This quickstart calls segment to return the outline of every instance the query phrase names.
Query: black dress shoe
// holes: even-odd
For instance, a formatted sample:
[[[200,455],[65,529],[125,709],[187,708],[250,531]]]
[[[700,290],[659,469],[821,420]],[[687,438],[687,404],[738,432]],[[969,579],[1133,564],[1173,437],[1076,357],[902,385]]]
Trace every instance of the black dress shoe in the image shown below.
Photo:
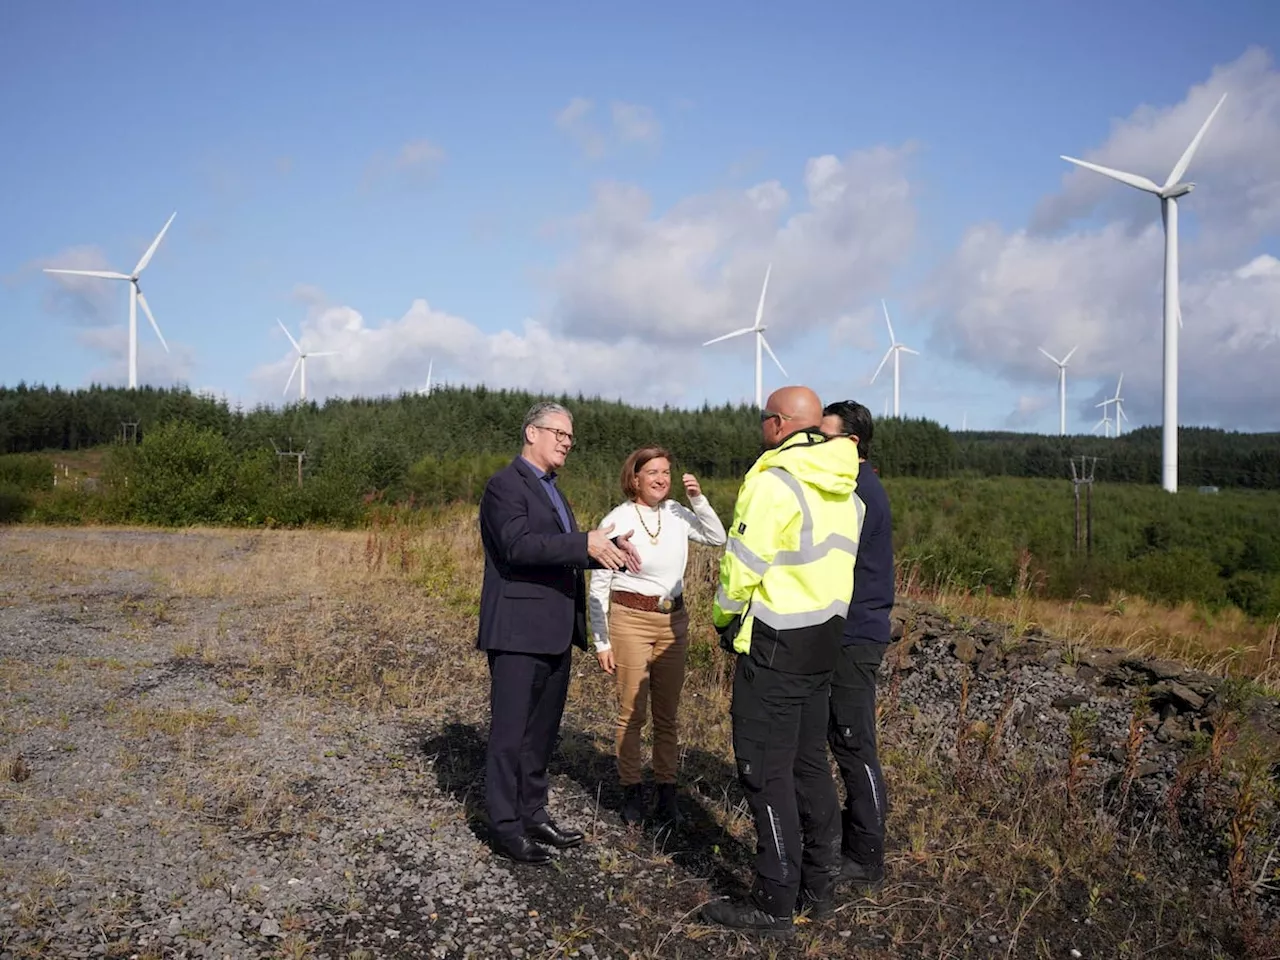
[[[494,839],[493,848],[498,855],[519,863],[538,865],[544,865],[550,863],[552,856],[551,852],[527,836],[519,836],[507,839]]]
[[[583,841],[584,835],[581,831],[571,828],[561,828],[552,821],[542,822],[526,826],[526,835],[533,840],[547,844],[558,849],[565,849],[577,846]]]

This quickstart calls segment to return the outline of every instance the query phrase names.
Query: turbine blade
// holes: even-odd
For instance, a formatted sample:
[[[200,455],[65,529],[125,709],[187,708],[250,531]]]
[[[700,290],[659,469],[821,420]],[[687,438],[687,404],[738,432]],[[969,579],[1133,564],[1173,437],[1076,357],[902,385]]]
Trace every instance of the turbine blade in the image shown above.
[[[749,327],[740,329],[705,342],[703,344],[704,346],[712,344],[734,337],[749,333],[755,332],[755,327]]]
[[[1117,408],[1118,416],[1123,417],[1126,423],[1130,421],[1126,414],[1124,413],[1123,408],[1120,404],[1117,404]]]
[[[117,280],[128,280],[132,278],[128,275],[112,271],[103,271],[45,268],[43,272],[54,274],[75,275]]]
[[[919,355],[919,352],[911,348],[902,345],[898,345],[897,349],[902,352],[914,355]]]
[[[1171,172],[1164,185],[1166,188],[1178,183],[1185,173],[1196,151],[1208,128],[1228,95],[1224,93],[1187,148]]]
[[[1151,193],[1159,194],[1161,188],[1149,179],[1067,156],[1061,155],[1062,159],[1077,165],[1097,172],[1126,184]]]
[[[1068,353],[1061,362],[1061,365],[1065,367],[1068,363],[1071,357],[1076,351],[1078,349],[1078,345],[1075,345]]]
[[[1119,398],[1121,391],[1121,387],[1123,380],[1123,371],[1119,376],[1117,384],[1116,397]]]
[[[869,383],[873,384],[887,361],[894,352],[894,348],[891,346],[882,359],[879,366],[878,366]]]
[[[1045,356],[1051,360],[1054,364],[1061,366],[1063,361],[1060,361],[1041,347],[1037,349]]]
[[[326,356],[334,356],[338,355],[338,351],[323,351],[319,352],[311,352],[306,355],[312,358]]]
[[[301,347],[281,321],[277,317],[277,322],[280,327],[285,333],[291,343],[297,352],[301,355],[302,353]]]
[[[134,275],[138,275],[149,263],[157,249],[163,237],[176,216],[176,210],[170,217],[151,245],[144,254],[135,268]]]
[[[296,360],[283,391],[283,395],[287,395],[289,388],[301,362],[303,357],[299,356]]]
[[[763,315],[763,311],[771,270],[771,262],[767,268],[756,314],[755,323],[753,329],[760,329]]]
[[[890,340],[891,346],[896,344],[896,337],[892,327],[886,302],[882,298],[882,308],[884,313],[890,336]]]
[[[159,339],[166,352],[170,352],[158,325],[141,290],[139,288],[137,298],[138,302],[146,315],[155,333]]]
[[[772,359],[782,373],[784,377],[788,375],[768,343],[763,334],[759,334],[762,345],[764,349]]]

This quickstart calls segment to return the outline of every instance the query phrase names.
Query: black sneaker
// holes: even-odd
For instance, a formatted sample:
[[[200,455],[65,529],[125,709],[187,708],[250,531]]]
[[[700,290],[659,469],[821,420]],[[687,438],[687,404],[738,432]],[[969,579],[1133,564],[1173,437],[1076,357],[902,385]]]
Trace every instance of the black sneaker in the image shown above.
[[[794,924],[791,916],[779,917],[765,912],[749,900],[735,900],[723,899],[707,903],[701,910],[703,919],[707,922],[742,931],[759,933],[766,936],[790,938],[794,933]]]
[[[684,821],[677,802],[677,792],[675,784],[658,784],[656,811],[654,816],[660,821],[671,826],[678,826]]]
[[[817,894],[802,886],[797,898],[796,913],[806,913],[809,918],[816,920],[826,919],[834,915],[836,905],[834,883],[822,894]]]
[[[644,792],[642,783],[624,786],[624,802],[621,814],[623,823],[629,825],[641,823],[645,818]]]
[[[866,895],[877,892],[883,887],[885,879],[885,871],[882,863],[865,864],[845,856],[842,861],[839,882],[850,884],[859,895]]]

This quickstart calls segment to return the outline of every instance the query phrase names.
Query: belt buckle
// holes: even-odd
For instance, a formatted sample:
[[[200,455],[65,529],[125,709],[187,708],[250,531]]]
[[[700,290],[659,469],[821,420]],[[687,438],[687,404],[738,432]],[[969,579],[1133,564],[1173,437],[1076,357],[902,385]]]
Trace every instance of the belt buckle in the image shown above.
[[[658,599],[656,605],[657,611],[664,614],[672,612],[674,605],[674,601],[670,598],[664,597]]]

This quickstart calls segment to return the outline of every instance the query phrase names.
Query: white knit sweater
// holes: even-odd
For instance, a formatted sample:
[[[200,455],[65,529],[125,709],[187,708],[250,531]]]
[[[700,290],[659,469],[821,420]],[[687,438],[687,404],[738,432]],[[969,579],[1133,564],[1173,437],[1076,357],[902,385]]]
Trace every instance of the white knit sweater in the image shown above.
[[[669,498],[653,508],[630,500],[618,505],[601,522],[600,527],[615,524],[611,536],[620,536],[633,531],[630,542],[639,553],[642,567],[639,573],[592,570],[590,576],[589,600],[593,638],[597,652],[609,649],[608,614],[611,591],[615,590],[671,598],[682,595],[689,540],[720,547],[726,543],[726,533],[722,523],[704,495],[690,498],[691,510]],[[657,544],[651,541],[656,534]]]

